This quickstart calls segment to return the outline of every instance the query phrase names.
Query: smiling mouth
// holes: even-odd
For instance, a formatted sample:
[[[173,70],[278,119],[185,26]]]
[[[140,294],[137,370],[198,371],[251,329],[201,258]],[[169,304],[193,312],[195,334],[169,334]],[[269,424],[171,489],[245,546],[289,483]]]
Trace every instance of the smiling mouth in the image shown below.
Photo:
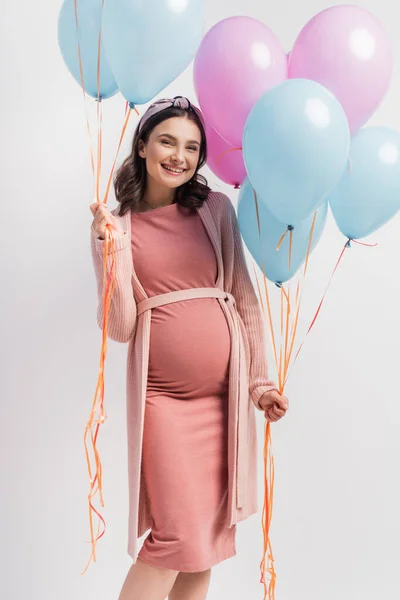
[[[186,170],[187,169],[182,169],[171,167],[168,165],[162,164],[163,169],[170,175],[174,176],[178,176],[183,174]]]

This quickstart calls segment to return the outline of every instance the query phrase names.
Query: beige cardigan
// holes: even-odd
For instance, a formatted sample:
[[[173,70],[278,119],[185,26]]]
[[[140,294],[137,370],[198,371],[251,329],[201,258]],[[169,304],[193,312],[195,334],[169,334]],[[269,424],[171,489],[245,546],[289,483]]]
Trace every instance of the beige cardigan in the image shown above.
[[[257,512],[257,448],[255,410],[263,393],[277,387],[268,377],[264,331],[260,307],[247,268],[235,211],[228,197],[222,193],[211,192],[201,207],[196,209],[201,218],[215,251],[218,268],[216,288],[203,288],[179,291],[148,298],[134,270],[131,246],[131,220],[129,211],[122,217],[118,215],[119,206],[111,212],[122,223],[124,235],[115,240],[116,283],[110,307],[108,325],[108,337],[119,342],[129,342],[127,361],[127,425],[129,506],[128,553],[136,563],[138,549],[137,541],[151,526],[151,516],[141,469],[142,440],[145,409],[151,318],[151,310],[156,306],[193,297],[217,297],[228,323],[231,335],[231,355],[229,377],[228,469],[229,473],[227,526],[231,526]],[[98,289],[97,323],[101,329],[103,322],[103,293],[102,289],[104,241],[100,241],[92,227],[91,234],[91,248]],[[111,264],[110,254],[107,260],[107,269]]]

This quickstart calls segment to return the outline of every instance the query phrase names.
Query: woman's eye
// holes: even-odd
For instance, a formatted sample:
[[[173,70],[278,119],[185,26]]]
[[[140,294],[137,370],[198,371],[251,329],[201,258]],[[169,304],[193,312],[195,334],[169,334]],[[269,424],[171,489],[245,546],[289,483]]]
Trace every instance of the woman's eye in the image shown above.
[[[162,143],[165,144],[171,145],[172,143],[171,141],[167,140],[162,140]]]
[[[191,150],[196,151],[197,151],[197,147],[192,146],[188,148]]]

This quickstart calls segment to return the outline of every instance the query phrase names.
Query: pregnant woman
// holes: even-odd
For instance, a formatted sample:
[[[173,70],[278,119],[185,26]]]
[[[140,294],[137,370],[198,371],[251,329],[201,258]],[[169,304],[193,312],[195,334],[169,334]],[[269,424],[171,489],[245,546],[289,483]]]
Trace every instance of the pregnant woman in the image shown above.
[[[206,162],[207,151],[203,117],[184,97],[156,101],[142,117],[134,135],[131,153],[118,170],[114,182],[118,208],[110,212],[102,202],[92,204],[91,248],[98,288],[98,325],[103,327],[103,266],[105,238],[114,238],[116,282],[109,311],[108,337],[119,342],[129,342],[127,364],[127,418],[129,506],[128,551],[133,560],[118,600],[191,600],[204,600],[207,594],[212,566],[235,555],[236,524],[257,511],[257,452],[255,410],[264,411],[266,419],[277,422],[288,410],[288,401],[268,378],[262,317],[246,264],[235,212],[230,200],[222,193],[211,191],[199,170]],[[112,252],[108,249],[107,275],[111,269]],[[147,532],[147,536],[138,552],[138,539]]]

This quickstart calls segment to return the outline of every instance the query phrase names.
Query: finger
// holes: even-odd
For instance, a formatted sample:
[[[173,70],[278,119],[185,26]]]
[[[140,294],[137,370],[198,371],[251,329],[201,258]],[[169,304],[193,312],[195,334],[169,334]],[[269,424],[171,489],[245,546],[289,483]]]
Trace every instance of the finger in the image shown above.
[[[102,211],[109,212],[110,212],[108,207],[103,203],[98,203],[98,209]]]
[[[280,418],[286,414],[286,409],[282,408],[275,404],[273,406],[269,407],[270,414],[274,414],[272,415],[277,416]]]
[[[108,208],[108,207],[105,206],[104,203],[95,203],[91,205],[96,211],[97,212],[101,214],[111,214]]]
[[[275,403],[278,407],[284,410],[287,410],[288,408],[288,402],[286,397],[282,396],[276,398]]]
[[[279,421],[282,417],[274,416],[270,415],[269,419],[271,422],[275,422]]]
[[[286,409],[286,405],[275,403],[270,407],[275,410],[280,411],[286,412],[287,408]]]
[[[117,222],[116,224],[115,217],[112,216],[110,212],[108,215],[109,219],[109,223],[112,228],[116,231],[118,231]]]
[[[276,417],[272,415],[270,411],[266,410],[265,413],[265,418],[272,422],[274,422],[276,421]]]
[[[93,215],[95,215],[98,209],[101,205],[101,203],[97,202],[90,204],[90,209]]]
[[[111,221],[110,219],[107,215],[103,215],[98,213],[95,218],[95,222],[99,224],[99,225],[105,223],[110,223],[111,225]]]
[[[276,421],[282,418],[285,415],[277,415],[273,413],[269,413],[269,414],[274,421]]]
[[[286,410],[278,408],[273,407],[272,410],[272,414],[274,414],[276,416],[281,417],[285,415],[286,414]]]
[[[102,234],[103,233],[106,226],[106,223],[104,223],[104,220],[98,220],[93,223],[93,225],[94,229],[100,234]]]
[[[102,218],[102,219],[95,220],[93,224],[94,229],[103,237],[104,237],[105,232],[109,225],[106,218]]]

